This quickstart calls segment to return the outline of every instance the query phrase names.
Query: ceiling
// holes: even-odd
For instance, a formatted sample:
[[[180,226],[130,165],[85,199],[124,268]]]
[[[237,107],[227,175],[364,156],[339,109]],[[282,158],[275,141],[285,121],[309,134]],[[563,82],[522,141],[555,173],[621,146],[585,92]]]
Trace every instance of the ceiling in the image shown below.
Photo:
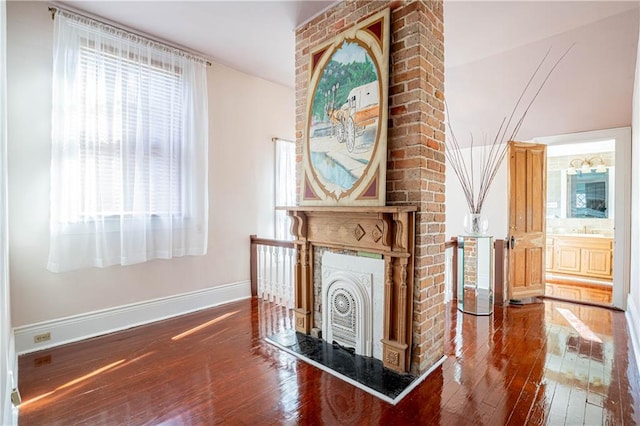
[[[200,53],[215,62],[290,87],[294,87],[294,64],[295,28],[335,3],[335,0],[327,1],[308,0],[304,1],[272,1],[266,0],[248,1],[62,1],[55,4],[93,15],[187,48]]]
[[[554,73],[530,111],[519,135],[520,140],[578,131],[630,125],[632,96],[637,50],[639,1],[458,1],[447,0],[444,8],[445,30],[446,99],[451,115],[456,121],[456,135],[484,134],[491,138],[503,117],[511,112],[512,105],[545,52],[550,49],[552,61],[573,43],[574,48]],[[337,1],[295,0],[271,1],[89,1],[59,3],[186,47],[201,53],[212,61],[288,87],[294,87],[295,28],[332,6]]]
[[[449,112],[448,119],[461,145],[470,145],[472,137],[475,145],[491,143],[503,119],[511,114],[519,96],[536,67],[549,50],[549,58],[532,84],[516,114],[519,118],[554,63],[567,49],[572,48],[553,72],[528,112],[522,126],[514,139],[525,141],[535,138],[602,129],[631,126],[632,117],[632,100],[639,31],[639,2],[487,3],[469,3],[448,3],[445,7],[445,23],[447,12],[457,17],[445,32],[445,54],[447,58],[445,93]],[[468,16],[479,16],[494,9],[496,20],[486,23],[475,22]],[[470,25],[466,44],[450,34],[463,33],[465,22]],[[473,45],[478,43],[476,33],[489,45],[474,50]],[[558,16],[564,16],[564,21],[558,21]],[[501,13],[510,10],[510,15]]]
[[[445,20],[445,63],[448,68],[472,62],[536,42],[621,13],[638,9],[638,1],[447,1],[444,8]]]
[[[203,54],[214,61],[244,72],[290,87],[294,87],[294,64],[295,28],[333,5],[337,1],[300,0],[268,1],[91,1],[59,1],[63,5],[86,12],[189,48]],[[638,8],[637,1],[551,1],[547,2],[537,1],[447,1],[445,5],[445,45],[447,67],[455,67],[491,56],[553,36],[607,17]]]

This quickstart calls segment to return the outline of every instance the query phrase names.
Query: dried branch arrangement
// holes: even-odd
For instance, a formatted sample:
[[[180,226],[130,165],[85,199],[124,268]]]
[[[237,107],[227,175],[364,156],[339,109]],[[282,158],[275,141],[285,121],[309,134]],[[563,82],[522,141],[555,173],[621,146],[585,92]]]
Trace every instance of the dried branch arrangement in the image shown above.
[[[516,113],[526,96],[532,83],[542,68],[552,49],[548,50],[527,82],[508,118],[505,116],[489,148],[488,155],[485,150],[480,159],[480,180],[476,182],[474,171],[474,167],[478,167],[474,162],[473,148],[474,144],[473,134],[471,136],[469,161],[464,157],[452,127],[448,108],[445,103],[447,115],[447,124],[452,138],[446,143],[445,150],[446,158],[461,184],[470,213],[477,214],[481,213],[483,205],[490,187],[496,176],[507,151],[509,141],[514,140],[529,110],[545,85],[551,75],[573,46],[572,44],[556,61],[546,75],[517,120]]]

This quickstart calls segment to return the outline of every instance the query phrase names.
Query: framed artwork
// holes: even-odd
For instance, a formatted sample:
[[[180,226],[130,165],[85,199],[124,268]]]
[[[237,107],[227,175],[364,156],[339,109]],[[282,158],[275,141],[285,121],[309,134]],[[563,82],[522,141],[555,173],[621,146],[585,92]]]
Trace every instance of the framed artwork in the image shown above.
[[[304,141],[300,205],[385,206],[387,137],[390,10],[386,9],[345,31],[327,43],[311,50],[309,67],[310,73]]]

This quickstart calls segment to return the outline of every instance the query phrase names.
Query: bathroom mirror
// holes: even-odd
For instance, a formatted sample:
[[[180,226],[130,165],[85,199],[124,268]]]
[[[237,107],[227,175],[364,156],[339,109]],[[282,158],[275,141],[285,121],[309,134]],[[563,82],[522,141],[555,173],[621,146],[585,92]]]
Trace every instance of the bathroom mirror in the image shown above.
[[[604,172],[596,173],[589,172],[567,175],[567,185],[566,218],[609,218],[609,173],[606,169]]]

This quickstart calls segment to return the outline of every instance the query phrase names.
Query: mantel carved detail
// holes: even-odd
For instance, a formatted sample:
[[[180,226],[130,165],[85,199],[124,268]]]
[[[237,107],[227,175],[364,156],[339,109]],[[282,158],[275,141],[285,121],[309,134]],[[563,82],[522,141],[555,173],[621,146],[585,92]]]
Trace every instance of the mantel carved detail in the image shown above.
[[[383,326],[383,362],[385,367],[401,372],[407,372],[410,365],[413,295],[415,220],[416,207],[406,206],[391,206],[370,208],[350,207],[299,207],[288,209],[288,214],[291,218],[291,230],[299,253],[295,268],[295,317],[296,331],[309,334],[313,325],[313,258],[313,246],[318,246],[359,251],[365,251],[382,255],[385,266],[384,307],[384,319],[383,324],[373,326]]]

